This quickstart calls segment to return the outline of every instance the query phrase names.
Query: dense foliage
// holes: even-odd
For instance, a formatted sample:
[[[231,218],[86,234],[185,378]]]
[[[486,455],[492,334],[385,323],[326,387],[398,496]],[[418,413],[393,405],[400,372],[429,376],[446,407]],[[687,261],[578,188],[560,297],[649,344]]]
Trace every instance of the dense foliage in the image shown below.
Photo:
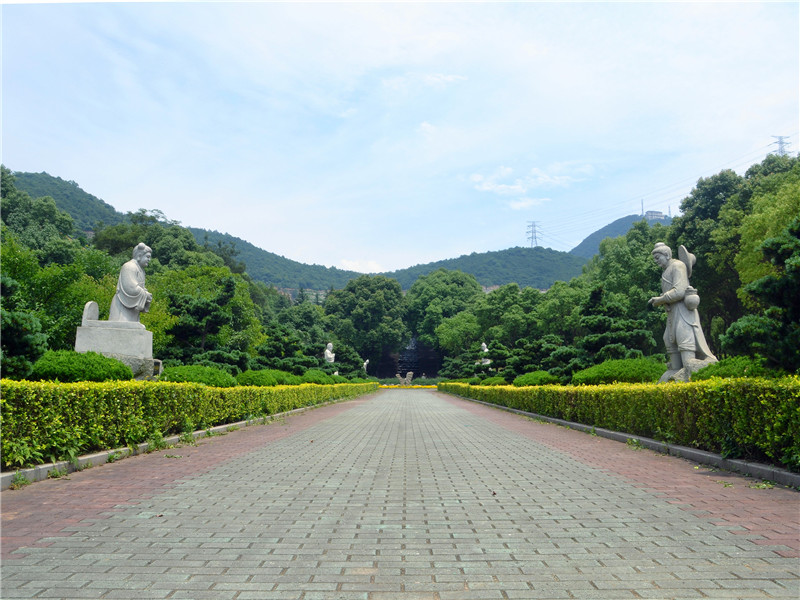
[[[247,243],[217,234],[199,236],[156,211],[138,210],[117,221],[94,223],[92,240],[83,234],[88,216],[71,216],[60,207],[79,210],[64,200],[30,195],[17,186],[14,174],[2,167],[2,366],[4,377],[26,378],[46,350],[71,350],[86,301],[98,301],[102,319],[107,316],[119,268],[130,256],[131,248],[141,240],[153,249],[153,260],[147,269],[147,286],[154,296],[151,310],[140,318],[154,337],[154,353],[167,367],[200,366],[222,370],[234,378],[245,372],[268,370],[301,378],[309,369],[353,379],[377,375],[390,378],[398,371],[398,356],[406,346],[415,344],[437,357],[440,377],[501,377],[506,383],[539,370],[568,384],[575,374],[608,362],[647,358],[663,364],[664,311],[650,309],[647,300],[659,290],[660,270],[649,253],[658,240],[674,248],[683,243],[698,257],[691,281],[702,297],[700,313],[707,339],[719,358],[736,354],[765,357],[768,369],[800,370],[800,218],[800,159],[771,155],[741,176],[729,170],[698,181],[671,225],[638,221],[623,235],[603,240],[581,274],[564,281],[506,283],[486,294],[482,277],[449,268],[480,257],[473,255],[427,269],[409,270],[410,278],[342,273],[341,283],[322,294],[303,291],[320,285],[308,278],[294,298],[252,277],[251,256],[240,253]],[[484,266],[472,265],[474,272],[502,274],[526,261],[532,277],[547,276],[555,255],[543,248],[519,248],[483,256]],[[66,186],[79,205],[91,202],[75,184],[51,178],[36,190],[54,194]],[[326,363],[322,355],[328,342],[334,344],[335,363]]]

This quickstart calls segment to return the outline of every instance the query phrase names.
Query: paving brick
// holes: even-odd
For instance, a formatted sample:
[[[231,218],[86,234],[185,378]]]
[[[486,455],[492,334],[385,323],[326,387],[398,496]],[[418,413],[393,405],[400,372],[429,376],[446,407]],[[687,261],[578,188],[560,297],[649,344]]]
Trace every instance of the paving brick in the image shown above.
[[[180,450],[183,459],[166,461],[157,452],[73,474],[68,481],[44,481],[3,495],[3,553],[1,597],[206,598],[327,600],[549,598],[696,598],[701,597],[796,598],[800,592],[798,569],[800,494],[791,490],[749,488],[747,479],[696,468],[684,460],[667,457],[425,390],[386,390],[369,397],[287,416],[283,424],[253,426]]]

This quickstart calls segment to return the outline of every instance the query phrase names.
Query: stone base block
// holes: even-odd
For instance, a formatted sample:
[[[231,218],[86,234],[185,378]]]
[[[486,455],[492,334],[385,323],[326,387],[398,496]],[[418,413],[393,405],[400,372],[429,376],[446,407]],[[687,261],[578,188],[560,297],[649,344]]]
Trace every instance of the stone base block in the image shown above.
[[[130,327],[115,327],[101,321],[105,326],[81,326],[77,328],[75,350],[79,352],[85,352],[92,351],[107,355],[115,354],[152,360],[153,333],[141,327],[136,328]]]
[[[161,360],[149,358],[142,358],[133,356],[109,353],[102,353],[103,355],[117,360],[130,367],[134,374],[134,378],[138,380],[148,379],[160,375],[162,368]]]

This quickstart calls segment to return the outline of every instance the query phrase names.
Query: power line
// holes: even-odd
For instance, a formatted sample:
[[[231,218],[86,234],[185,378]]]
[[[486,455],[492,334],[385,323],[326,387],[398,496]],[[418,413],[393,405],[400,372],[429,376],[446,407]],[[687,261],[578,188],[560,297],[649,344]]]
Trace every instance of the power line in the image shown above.
[[[759,158],[763,159],[771,146],[778,145],[778,153],[785,152],[790,143],[788,139],[798,134],[794,133],[790,136],[773,136],[777,141],[770,143],[731,160],[717,168],[697,177],[683,179],[646,193],[638,195],[643,213],[647,209],[662,210],[665,204],[669,205],[668,213],[671,218],[673,205],[678,207],[686,195],[686,186],[696,183],[701,178],[715,174],[725,169],[736,169],[754,164]],[[621,214],[621,208],[632,204],[634,197],[626,200],[598,206],[595,210],[582,210],[580,216],[561,221],[554,226],[549,226],[543,231],[540,222],[536,222],[538,238],[548,243],[563,247],[574,246],[573,242],[565,242],[562,237],[568,237],[589,225],[604,220],[619,218],[633,212],[631,211]]]

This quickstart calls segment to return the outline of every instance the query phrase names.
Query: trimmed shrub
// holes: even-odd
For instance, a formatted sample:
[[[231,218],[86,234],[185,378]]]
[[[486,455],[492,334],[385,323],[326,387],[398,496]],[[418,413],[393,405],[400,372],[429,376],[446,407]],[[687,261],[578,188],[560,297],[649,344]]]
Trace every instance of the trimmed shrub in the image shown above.
[[[49,461],[73,459],[83,453],[117,448],[143,442],[150,438],[173,434],[277,414],[303,407],[356,397],[375,391],[378,386],[374,383],[325,386],[311,385],[262,387],[244,386],[217,388],[195,383],[171,383],[143,381],[62,383],[3,380],[0,384],[0,417],[3,434],[0,438],[0,461],[4,470],[32,466]]]
[[[536,371],[516,377],[513,382],[513,385],[519,387],[544,385],[559,384],[560,382],[559,378],[546,371]]]
[[[236,378],[238,385],[247,386],[272,386],[279,385],[274,375],[268,370],[247,370],[237,375]]]
[[[769,369],[766,365],[766,361],[763,357],[733,356],[734,357],[725,358],[714,364],[709,365],[693,373],[691,379],[693,381],[706,380],[713,377],[728,378],[753,377],[778,378],[786,375],[784,371]]]
[[[638,383],[657,382],[666,370],[665,365],[645,358],[627,359],[610,360],[574,373],[572,377],[572,383],[576,385],[591,385],[617,383]]]
[[[133,379],[132,370],[126,365],[119,361],[94,352],[81,353],[69,350],[47,351],[34,365],[32,372],[27,379],[34,381],[46,380],[64,382],[92,381],[96,382],[129,380]]]
[[[301,377],[286,371],[275,369],[264,369],[257,372],[268,374],[274,378],[277,385],[299,385],[302,381]]]
[[[791,376],[779,379],[748,378],[718,379],[697,382],[661,384],[651,383],[638,384],[624,383],[613,385],[508,387],[476,386],[446,382],[438,385],[440,391],[546,416],[719,453],[727,457],[742,457],[778,464],[800,473],[800,377]]]
[[[486,386],[508,385],[508,382],[501,376],[492,376],[494,377],[489,377],[481,381],[479,385]]]
[[[324,385],[330,385],[335,383],[334,378],[323,371],[318,369],[310,369],[301,376],[302,383],[310,383]]]
[[[237,386],[237,381],[230,373],[214,367],[198,365],[189,365],[165,368],[159,378],[160,381],[173,382],[199,383],[214,387],[218,387],[222,388],[233,387]]]

